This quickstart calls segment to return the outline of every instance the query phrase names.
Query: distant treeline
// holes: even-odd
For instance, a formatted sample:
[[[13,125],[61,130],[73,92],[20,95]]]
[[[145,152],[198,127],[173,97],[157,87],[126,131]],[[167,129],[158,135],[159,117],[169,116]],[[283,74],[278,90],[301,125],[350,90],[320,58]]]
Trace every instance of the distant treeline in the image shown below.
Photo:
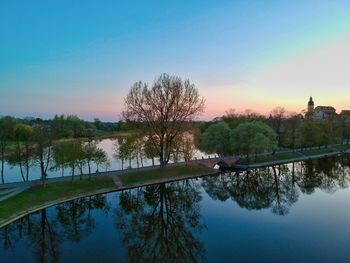
[[[38,118],[30,118],[20,119],[7,116],[0,118],[0,142],[1,176],[2,182],[4,182],[4,167],[5,161],[20,167],[21,174],[24,181],[28,180],[29,169],[32,164],[40,167],[41,177],[44,183],[49,169],[60,169],[63,175],[65,168],[70,168],[73,178],[76,170],[82,174],[83,167],[87,167],[91,175],[91,165],[100,166],[108,165],[108,159],[106,153],[96,145],[95,138],[101,136],[111,136],[118,131],[127,131],[127,136],[119,139],[113,155],[122,162],[122,167],[127,159],[131,167],[131,160],[135,160],[138,166],[143,164],[143,157],[151,159],[154,165],[154,158],[159,158],[159,150],[156,144],[159,138],[151,133],[146,123],[133,121],[105,122],[96,119],[92,122],[82,120],[73,115],[56,115],[53,119],[45,120]],[[187,163],[194,155],[195,147],[206,153],[211,153],[221,155],[246,155],[249,160],[249,156],[265,152],[274,152],[279,149],[303,149],[309,147],[348,143],[350,142],[350,120],[344,116],[336,115],[318,121],[311,115],[288,113],[284,108],[278,107],[273,110],[268,117],[248,110],[242,113],[237,113],[231,109],[222,117],[209,121],[193,121],[184,123],[168,150],[173,161],[183,160]]]
[[[46,119],[30,117],[22,118],[17,118],[9,116],[0,117],[0,120],[7,119],[14,123],[20,123],[28,125],[33,127],[36,126],[48,126],[52,128],[55,133],[55,136],[61,138],[77,138],[86,137],[86,134],[93,132],[95,136],[103,134],[103,132],[107,133],[120,131],[129,130],[130,128],[128,124],[122,121],[116,122],[104,122],[97,118],[94,119],[94,121],[87,121],[80,118],[74,115],[56,115],[51,119]]]
[[[70,171],[73,181],[76,174],[82,176],[84,170],[87,169],[89,175],[94,173],[93,167],[97,168],[97,172],[100,167],[106,169],[110,166],[110,161],[107,154],[103,149],[98,147],[98,140],[99,136],[113,136],[116,132],[123,131],[128,131],[124,135],[117,140],[114,149],[114,158],[121,160],[123,170],[124,168],[124,161],[129,161],[130,168],[132,160],[135,160],[138,167],[143,165],[144,158],[148,158],[152,160],[152,164],[155,165],[155,159],[158,153],[155,147],[146,137],[143,132],[145,128],[143,123],[124,122],[112,123],[101,122],[97,119],[92,122],[84,121],[73,115],[61,116],[56,115],[53,119],[48,120],[36,119],[32,118],[20,119],[7,116],[0,118],[0,148],[1,170],[1,181],[5,184],[5,162],[14,167],[19,167],[19,171],[23,181],[30,181],[30,171],[33,166],[40,168],[42,182],[44,185],[49,171],[59,171],[63,177],[67,168]],[[193,157],[194,151],[193,137],[185,134],[177,138],[174,143],[171,153],[175,162],[181,159],[188,161]]]
[[[221,155],[236,154],[254,154],[270,150],[274,150],[278,148],[299,149],[318,146],[325,146],[333,144],[341,144],[350,142],[350,121],[349,116],[335,115],[318,121],[312,114],[304,114],[288,113],[283,107],[276,107],[268,117],[255,112],[248,110],[242,113],[238,113],[233,110],[228,111],[224,116],[215,119],[211,122],[202,123],[197,125],[201,134],[198,140],[198,147],[202,150],[208,153],[217,153]]]
[[[63,170],[67,167],[71,168],[73,179],[76,169],[80,170],[80,175],[86,165],[91,175],[91,165],[95,164],[97,167],[108,163],[107,155],[102,149],[98,148],[96,143],[93,138],[100,135],[110,135],[125,128],[122,123],[105,123],[96,118],[93,122],[84,121],[73,115],[56,115],[53,119],[45,120],[38,118],[26,118],[22,119],[6,116],[0,118],[0,148],[1,170],[1,180],[4,184],[4,172],[5,160],[11,165],[19,167],[23,181],[28,181],[30,167],[35,166],[40,167],[41,177],[44,184],[49,170],[60,169],[63,176]],[[80,139],[84,137],[84,141]]]

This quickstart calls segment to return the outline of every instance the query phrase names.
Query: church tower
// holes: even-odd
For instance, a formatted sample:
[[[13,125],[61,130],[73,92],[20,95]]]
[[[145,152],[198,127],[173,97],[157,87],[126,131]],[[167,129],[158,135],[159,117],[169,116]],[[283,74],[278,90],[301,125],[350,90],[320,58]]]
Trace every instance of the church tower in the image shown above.
[[[309,113],[310,113],[314,111],[314,102],[311,96],[310,97],[308,103],[308,108],[307,106],[308,112]]]

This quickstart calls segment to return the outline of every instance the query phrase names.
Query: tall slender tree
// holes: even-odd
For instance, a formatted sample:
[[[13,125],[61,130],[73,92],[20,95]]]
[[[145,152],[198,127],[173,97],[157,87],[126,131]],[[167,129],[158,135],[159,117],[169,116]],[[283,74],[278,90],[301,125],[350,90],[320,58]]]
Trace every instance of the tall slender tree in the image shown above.
[[[32,145],[31,147],[30,142],[33,132],[33,130],[31,126],[25,124],[19,123],[15,125],[14,130],[14,136],[16,140],[16,154],[17,158],[16,159],[19,166],[22,177],[25,181],[29,181],[29,171],[30,163],[32,152]]]
[[[8,149],[9,143],[12,138],[12,133],[15,122],[13,118],[9,116],[5,116],[5,117],[0,118],[0,148],[1,168],[1,176],[2,184],[6,183],[5,182],[4,175],[4,168],[5,164],[6,152]]]
[[[33,132],[32,139],[35,144],[34,151],[34,159],[39,166],[40,168],[42,184],[44,187],[46,183],[47,172],[52,158],[52,149],[53,137],[50,126],[42,125],[40,126],[36,126],[33,128]]]

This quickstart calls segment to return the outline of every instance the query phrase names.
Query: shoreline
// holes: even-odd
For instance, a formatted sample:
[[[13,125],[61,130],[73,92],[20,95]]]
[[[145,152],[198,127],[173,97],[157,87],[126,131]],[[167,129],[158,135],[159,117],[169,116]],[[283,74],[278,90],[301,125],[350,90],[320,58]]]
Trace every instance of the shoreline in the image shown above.
[[[206,170],[200,172],[188,173],[184,175],[177,175],[161,177],[154,179],[146,179],[143,181],[138,181],[131,183],[123,183],[123,176],[134,175],[139,175],[146,172],[152,172],[157,170],[157,167],[150,167],[143,170],[134,170],[124,171],[124,173],[108,172],[101,173],[101,176],[92,176],[93,179],[105,177],[113,179],[113,187],[103,188],[97,189],[93,191],[90,191],[65,198],[60,198],[37,205],[21,211],[6,219],[0,221],[0,228],[4,227],[9,224],[29,214],[66,202],[74,200],[78,198],[82,198],[98,194],[104,194],[153,185],[163,183],[169,183],[184,180],[204,177],[207,176],[214,176],[220,174],[220,171],[206,167],[201,167]],[[271,166],[303,161],[308,160],[324,158],[336,156],[349,155],[350,151],[341,151],[337,151],[318,154],[313,154],[292,158],[255,163],[244,165],[237,164],[232,167],[231,171],[255,169]],[[54,178],[47,181],[48,184],[63,183],[70,183],[71,177],[67,177],[61,178]],[[89,175],[84,175],[82,180],[79,180],[79,175],[74,182],[80,182],[89,180]],[[175,166],[173,165],[166,168],[166,170],[175,169],[179,169],[179,167],[186,167],[182,165]],[[41,182],[40,180],[33,183],[28,182],[30,185],[27,190],[35,187],[36,183]],[[0,202],[1,203],[6,203],[7,199]],[[6,187],[11,186],[7,184]],[[196,166],[202,166],[197,164]]]
[[[238,170],[245,170],[261,168],[277,165],[285,164],[290,163],[303,161],[331,157],[337,156],[337,157],[350,154],[350,152],[343,152],[337,151],[339,152],[332,152],[320,154],[311,155],[285,159],[277,160],[272,161],[255,163],[244,165],[234,165],[234,168]]]
[[[45,202],[39,205],[34,206],[12,215],[8,219],[0,220],[0,229],[25,216],[50,207],[66,202],[74,200],[79,198],[83,198],[99,194],[104,194],[142,187],[163,183],[169,183],[184,180],[198,178],[206,176],[213,176],[218,174],[218,171],[211,168],[212,172],[203,173],[199,174],[190,174],[178,176],[174,176],[170,178],[160,178],[137,183],[123,184],[117,186],[116,182],[111,188],[98,189],[94,191],[90,191],[82,194],[79,194],[65,198],[60,198],[50,201]],[[56,182],[50,182],[50,184],[61,183],[63,182]],[[104,176],[109,178],[114,179],[111,176]],[[80,181],[86,181],[89,179],[84,179]],[[69,180],[62,181],[70,183]],[[0,202],[0,203],[4,202],[5,204],[7,200],[6,200]],[[76,180],[77,183],[81,180]],[[121,181],[119,176],[118,180]],[[66,178],[64,179],[70,179]]]

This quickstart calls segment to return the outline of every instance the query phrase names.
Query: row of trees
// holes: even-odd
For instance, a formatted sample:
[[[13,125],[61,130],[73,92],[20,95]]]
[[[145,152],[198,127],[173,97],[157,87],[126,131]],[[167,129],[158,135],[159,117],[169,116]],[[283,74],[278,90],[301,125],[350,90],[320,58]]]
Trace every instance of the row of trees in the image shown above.
[[[62,141],[57,143],[54,147],[53,155],[54,165],[50,168],[53,170],[61,170],[61,176],[64,176],[64,172],[66,168],[71,169],[72,181],[78,169],[80,177],[81,178],[83,174],[84,167],[87,167],[89,177],[91,177],[92,171],[92,166],[95,165],[98,172],[101,166],[107,169],[110,165],[110,163],[106,152],[101,148],[97,148],[97,141],[90,140],[87,142],[83,142],[79,140],[72,140],[68,141]]]
[[[278,147],[292,148],[292,149],[304,147],[317,146],[338,143],[342,143],[345,141],[350,141],[350,124],[349,119],[345,116],[339,115],[335,115],[322,120],[317,120],[310,114],[287,112],[287,110],[282,107],[277,107],[273,109],[268,117],[249,110],[239,113],[232,109],[227,111],[226,114],[213,122],[224,121],[231,128],[236,128],[240,123],[255,121],[262,121],[271,127],[277,135]],[[208,128],[209,124],[203,126],[202,131]]]
[[[256,154],[267,151],[275,151],[277,148],[277,135],[268,125],[261,121],[254,121],[250,122],[245,122],[240,124],[232,130],[227,123],[221,122],[212,125],[202,134],[200,142],[200,149],[208,153],[216,153],[221,156],[235,154],[245,154],[249,160],[249,154]]]
[[[44,185],[49,170],[61,169],[63,176],[65,168],[70,168],[72,172],[73,179],[77,168],[82,175],[83,169],[86,165],[91,175],[91,166],[93,162],[97,167],[108,164],[108,159],[107,155],[102,149],[98,148],[96,142],[92,139],[93,133],[90,133],[89,130],[84,130],[84,135],[89,137],[87,143],[80,139],[72,139],[62,140],[62,129],[58,129],[59,125],[54,121],[49,124],[33,125],[33,126],[19,122],[15,119],[10,117],[4,117],[0,119],[0,148],[1,170],[1,179],[3,184],[5,182],[4,175],[4,169],[5,161],[14,166],[18,166],[23,181],[29,181],[30,167],[37,166],[40,168],[41,178]]]
[[[145,148],[144,152],[153,159],[156,155],[159,159],[160,166],[164,168],[173,156],[175,160],[179,158],[177,148],[182,148],[183,157],[186,161],[190,159],[193,151],[192,142],[182,134],[188,130],[188,125],[195,118],[204,111],[205,102],[204,98],[199,95],[198,91],[192,83],[188,80],[183,80],[179,77],[166,74],[162,74],[156,79],[150,88],[147,83],[139,81],[134,84],[125,98],[125,108],[122,114],[126,122],[117,124],[123,124],[130,128],[135,124],[142,132],[142,139],[127,138],[120,146],[121,150],[116,153],[122,160],[129,159],[136,156],[137,163],[141,156],[142,148],[140,144],[146,138]],[[40,166],[43,182],[46,176],[52,148],[52,140],[60,138],[72,138],[89,137],[93,132],[97,128],[105,127],[101,121],[97,119],[93,123],[85,122],[74,116],[60,116],[56,115],[53,120],[27,119],[23,123],[27,129],[30,125],[33,133],[28,141],[35,144],[36,158]],[[13,140],[13,128],[11,125],[16,122],[8,117],[0,119],[0,146],[2,165],[2,178],[3,180],[5,153],[9,142]],[[78,156],[80,151],[76,145],[72,145],[72,153],[69,155]],[[69,165],[74,172],[76,165],[71,163]],[[27,163],[23,167],[28,167]]]
[[[217,153],[220,155],[227,155],[235,153],[242,154],[248,154],[269,151],[274,151],[276,147],[294,149],[302,149],[308,147],[317,147],[326,146],[334,144],[350,143],[350,121],[343,116],[337,115],[320,121],[308,115],[304,118],[302,114],[288,113],[284,108],[278,107],[273,110],[268,118],[262,115],[249,110],[242,113],[237,113],[233,110],[229,110],[223,117],[215,119],[213,123],[200,123],[196,126],[201,130],[198,134],[198,147],[202,150],[208,153]]]
[[[138,168],[141,166],[143,167],[145,158],[152,160],[152,165],[155,166],[155,159],[159,159],[159,153],[156,146],[150,138],[146,136],[142,133],[137,134],[133,134],[125,137],[120,137],[116,142],[114,148],[114,158],[121,160],[122,168],[124,170],[124,164],[127,160],[128,163],[130,168],[132,160],[135,160]],[[185,161],[186,165],[194,156],[196,149],[195,150],[194,138],[193,134],[188,132],[180,133],[173,142],[169,151],[169,160],[170,160],[176,163],[181,160]]]
[[[23,180],[28,180],[29,176],[29,169],[31,160],[37,164],[40,168],[43,179],[46,177],[49,162],[51,158],[51,151],[53,139],[52,133],[49,131],[49,127],[45,126],[31,126],[27,124],[19,123],[12,117],[4,117],[0,119],[0,148],[1,170],[1,179],[4,184],[4,165],[7,158],[11,163],[15,163],[20,166],[20,170]]]

